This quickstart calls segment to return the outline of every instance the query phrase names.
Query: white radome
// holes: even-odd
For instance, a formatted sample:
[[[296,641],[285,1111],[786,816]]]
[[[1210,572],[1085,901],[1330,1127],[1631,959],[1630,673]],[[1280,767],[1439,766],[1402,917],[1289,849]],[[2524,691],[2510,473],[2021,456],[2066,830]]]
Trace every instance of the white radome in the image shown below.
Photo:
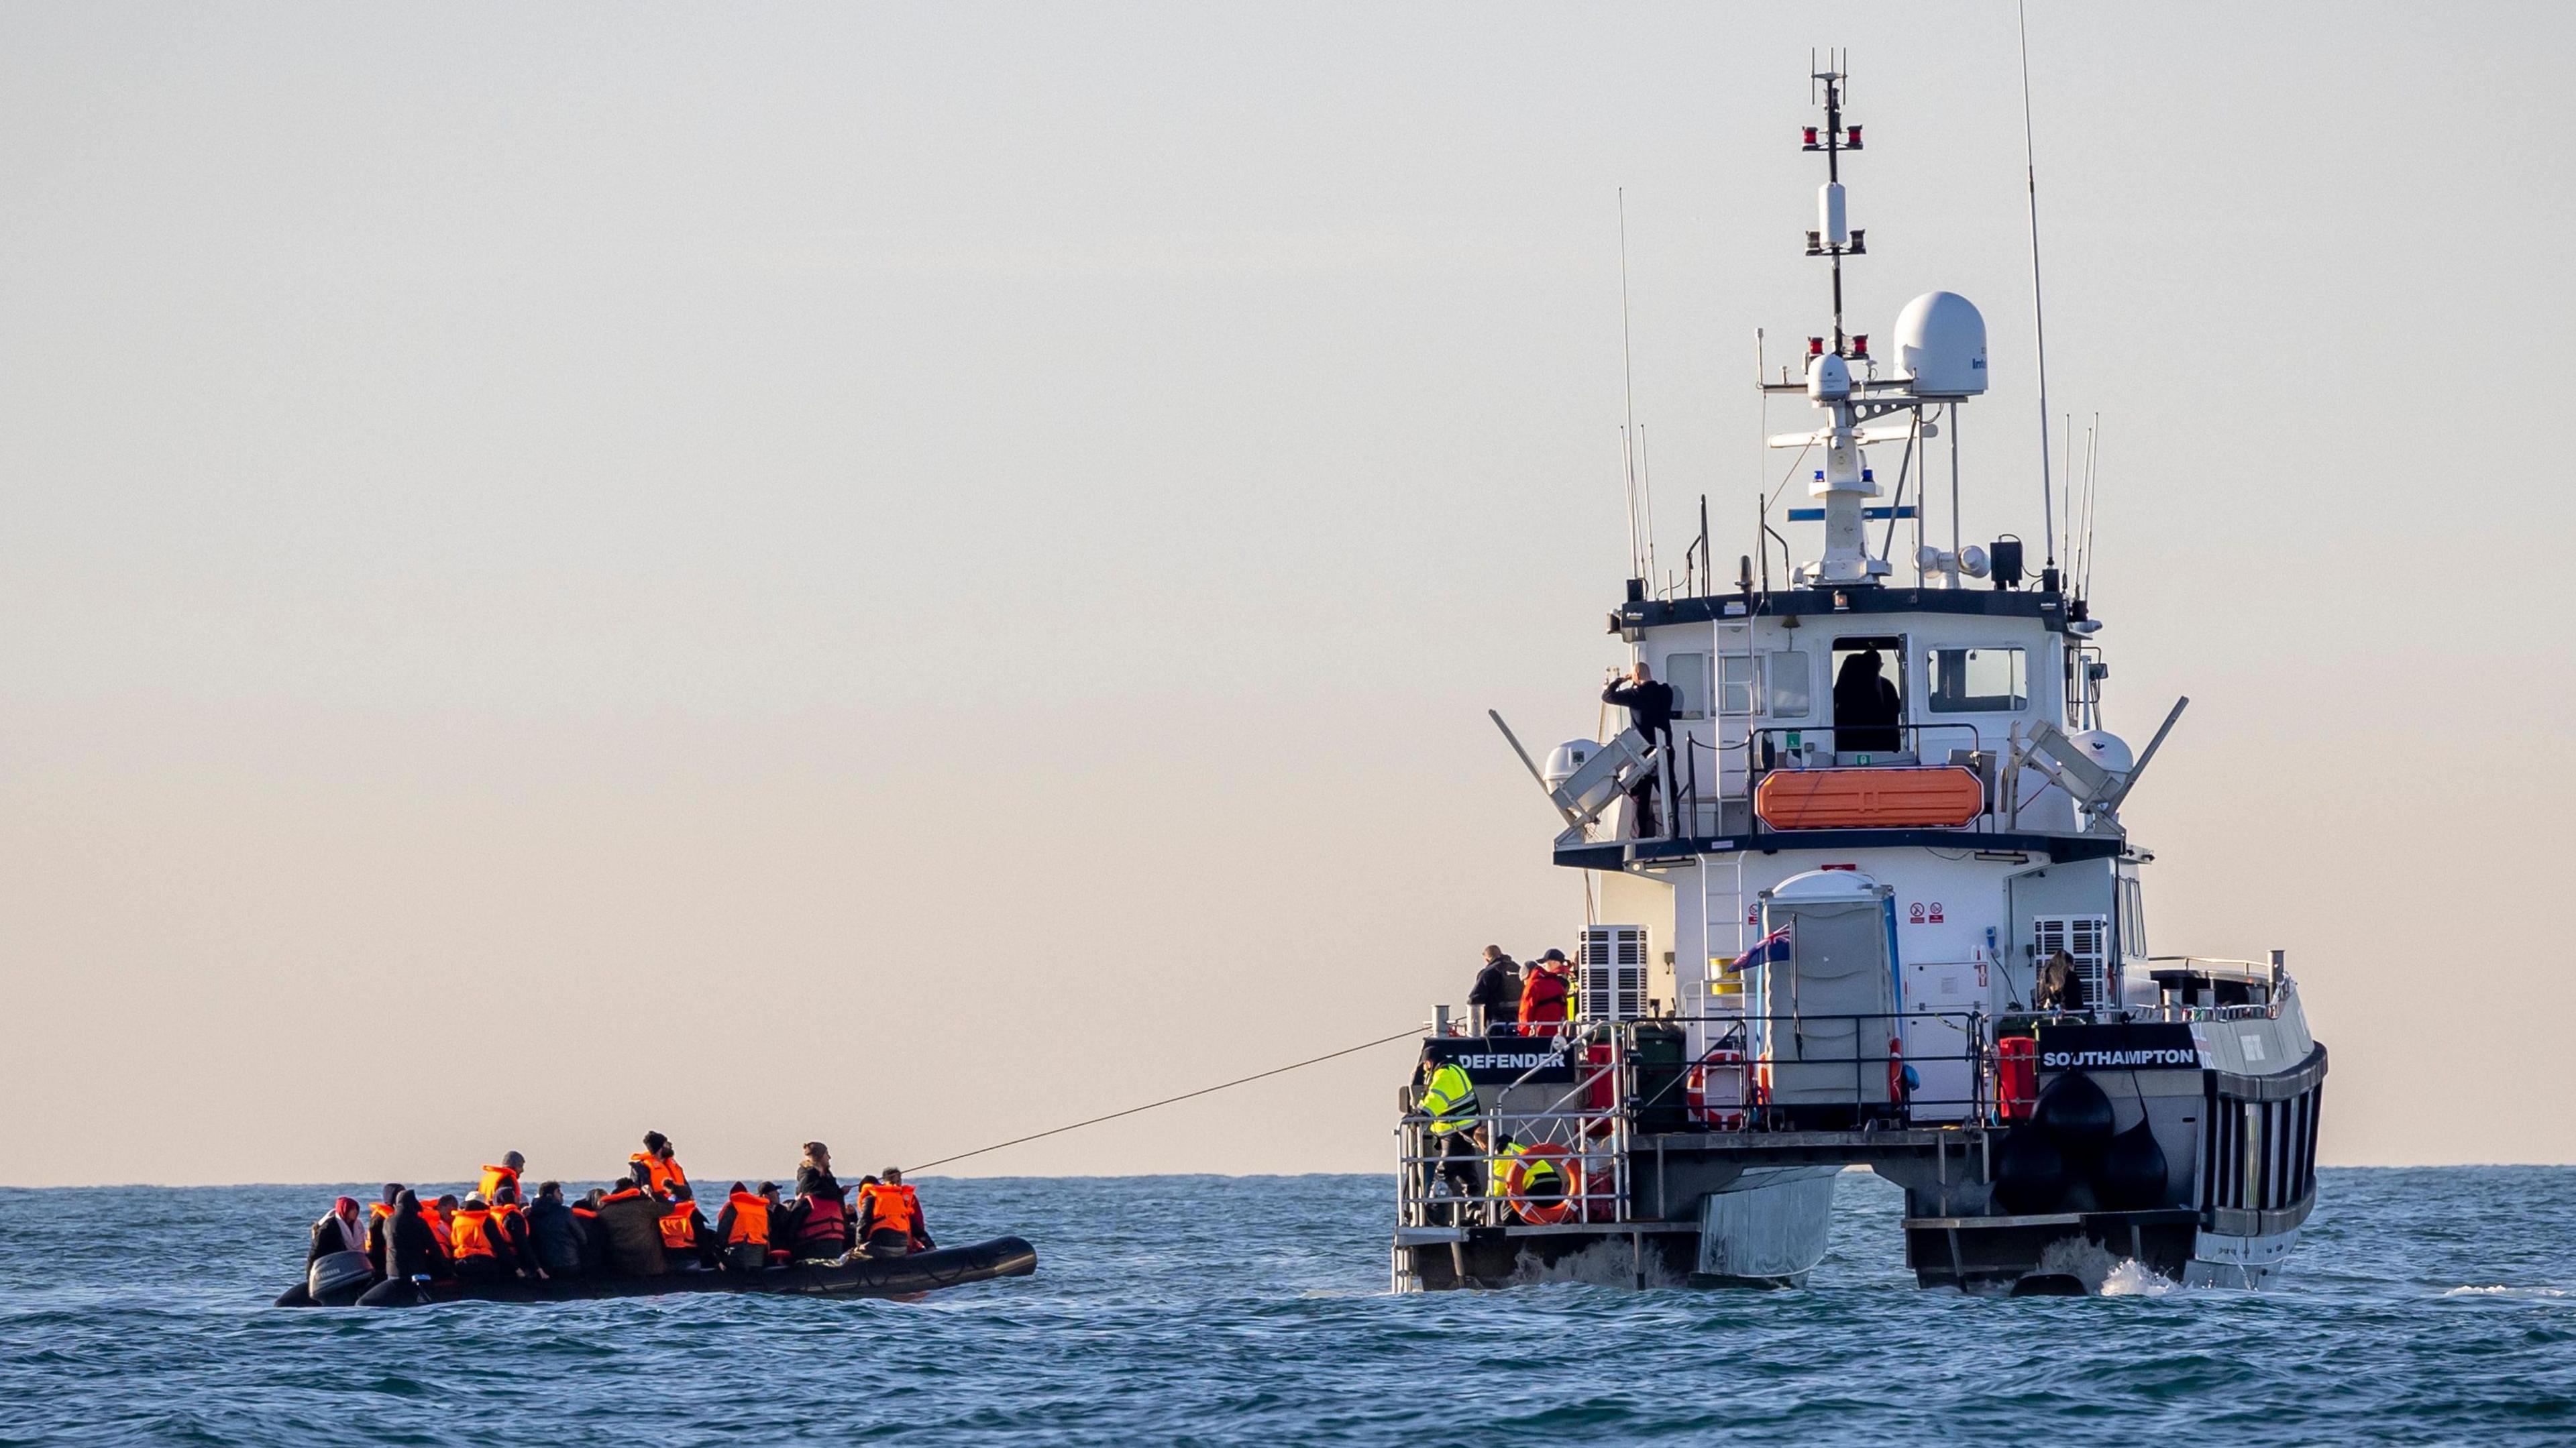
[[[1541,775],[1551,789],[1561,788],[1582,768],[1599,746],[1593,740],[1575,740],[1561,744],[1551,751]]]
[[[1947,398],[1982,395],[1988,383],[1985,326],[1980,311],[1964,297],[1944,290],[1915,297],[1902,311],[1895,326],[1896,375],[1918,396]]]
[[[2115,776],[2125,777],[2134,767],[2134,754],[2125,741],[2106,730],[2094,729],[2079,732],[2069,736],[2069,741],[2079,749],[2096,765]]]

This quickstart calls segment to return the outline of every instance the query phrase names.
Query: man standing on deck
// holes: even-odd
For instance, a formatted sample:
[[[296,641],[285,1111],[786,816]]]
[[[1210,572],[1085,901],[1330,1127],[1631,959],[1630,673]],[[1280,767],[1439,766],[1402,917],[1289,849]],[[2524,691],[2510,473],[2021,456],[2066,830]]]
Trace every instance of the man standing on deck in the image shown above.
[[[1625,687],[1614,672],[1603,692],[1601,701],[1629,709],[1631,726],[1644,736],[1652,751],[1653,768],[1631,791],[1636,836],[1643,839],[1663,834],[1657,804],[1658,794],[1656,781],[1664,776],[1672,742],[1671,721],[1676,709],[1675,690],[1669,685],[1653,679],[1648,665],[1641,658],[1633,664]]]
[[[1469,1073],[1454,1060],[1440,1060],[1427,1048],[1420,1064],[1421,1087],[1415,1110],[1429,1118],[1424,1183],[1426,1196],[1434,1177],[1449,1184],[1453,1197],[1472,1198],[1482,1195],[1476,1160],[1481,1151],[1472,1137],[1479,1122],[1480,1104]],[[1457,1224],[1454,1209],[1451,1224]]]
[[[1497,946],[1490,945],[1484,948],[1483,962],[1468,997],[1477,1032],[1487,1035],[1511,1034],[1522,990],[1521,967]]]

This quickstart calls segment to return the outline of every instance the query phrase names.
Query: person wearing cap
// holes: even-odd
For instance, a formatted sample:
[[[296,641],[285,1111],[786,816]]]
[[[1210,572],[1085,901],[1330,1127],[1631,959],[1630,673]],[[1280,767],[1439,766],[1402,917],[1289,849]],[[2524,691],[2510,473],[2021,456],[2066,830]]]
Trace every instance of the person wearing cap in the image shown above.
[[[1476,1031],[1487,1035],[1512,1034],[1523,983],[1521,966],[1494,944],[1484,948],[1483,961],[1468,997]]]
[[[1524,985],[1518,1011],[1520,1034],[1530,1036],[1553,1036],[1562,1024],[1570,1018],[1570,998],[1569,963],[1561,950],[1550,948],[1535,964]]]
[[[688,1178],[676,1159],[675,1146],[664,1134],[657,1131],[648,1131],[643,1138],[644,1151],[633,1154],[629,1157],[630,1168],[645,1173],[641,1179],[653,1191],[667,1197],[676,1195],[675,1188],[688,1184]]]
[[[1415,1109],[1428,1120],[1423,1185],[1427,1194],[1435,1178],[1448,1182],[1453,1197],[1473,1197],[1480,1191],[1476,1162],[1481,1150],[1473,1144],[1481,1110],[1477,1091],[1467,1071],[1454,1060],[1441,1060],[1426,1046],[1417,1074],[1421,1086]]]
[[[313,1223],[307,1261],[308,1266],[322,1257],[343,1252],[367,1253],[370,1233],[366,1222],[361,1218],[358,1202],[351,1196],[336,1197],[332,1210]]]

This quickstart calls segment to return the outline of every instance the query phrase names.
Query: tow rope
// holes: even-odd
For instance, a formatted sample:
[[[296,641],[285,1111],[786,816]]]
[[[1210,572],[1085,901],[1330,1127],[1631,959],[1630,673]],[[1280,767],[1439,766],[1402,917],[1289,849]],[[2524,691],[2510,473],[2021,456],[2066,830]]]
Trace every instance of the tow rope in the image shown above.
[[[1427,1028],[1418,1024],[1407,1030],[1322,1055],[1156,1101],[972,1150],[904,1169],[908,1175],[939,1166],[1162,1107],[1303,1068],[1397,1041],[1421,1038]]]

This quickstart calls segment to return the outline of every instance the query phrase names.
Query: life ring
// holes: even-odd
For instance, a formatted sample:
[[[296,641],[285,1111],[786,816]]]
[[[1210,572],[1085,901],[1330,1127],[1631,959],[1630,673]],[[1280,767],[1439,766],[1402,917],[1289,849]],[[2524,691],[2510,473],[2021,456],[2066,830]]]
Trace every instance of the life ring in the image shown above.
[[[1511,1158],[1502,1183],[1506,1200],[1519,1219],[1532,1225],[1555,1225],[1572,1217],[1585,1188],[1581,1162],[1562,1146],[1544,1143],[1530,1146]],[[1533,1198],[1525,1191],[1527,1180],[1542,1159],[1552,1168],[1563,1185],[1562,1195],[1551,1198]]]
[[[1695,1123],[1710,1130],[1742,1130],[1746,1120],[1745,1112],[1733,1105],[1710,1103],[1707,1087],[1707,1073],[1710,1067],[1733,1068],[1739,1073],[1738,1095],[1742,1095],[1741,1074],[1743,1058],[1741,1051],[1720,1049],[1710,1052],[1686,1073],[1684,1091],[1689,1118]]]

